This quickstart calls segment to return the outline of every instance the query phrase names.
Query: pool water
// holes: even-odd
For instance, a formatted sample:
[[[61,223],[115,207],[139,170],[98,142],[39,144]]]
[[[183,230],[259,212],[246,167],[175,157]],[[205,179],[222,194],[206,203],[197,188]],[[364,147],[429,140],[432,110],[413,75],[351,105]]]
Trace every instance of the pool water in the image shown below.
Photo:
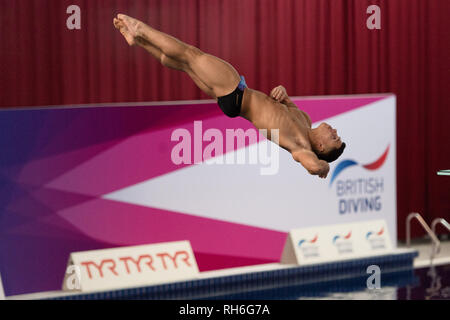
[[[450,299],[450,264],[445,265],[406,270],[384,274],[381,269],[381,284],[380,289],[367,289],[367,277],[348,278],[338,279],[316,283],[271,288],[259,291],[252,291],[212,297],[207,299],[268,300],[293,300],[298,299],[303,300],[332,299],[355,300],[411,300]]]
[[[398,300],[430,300],[439,299],[450,300],[450,264],[439,266],[433,266],[425,268],[415,269],[414,272],[417,280],[414,284],[404,287],[398,288],[397,293]]]

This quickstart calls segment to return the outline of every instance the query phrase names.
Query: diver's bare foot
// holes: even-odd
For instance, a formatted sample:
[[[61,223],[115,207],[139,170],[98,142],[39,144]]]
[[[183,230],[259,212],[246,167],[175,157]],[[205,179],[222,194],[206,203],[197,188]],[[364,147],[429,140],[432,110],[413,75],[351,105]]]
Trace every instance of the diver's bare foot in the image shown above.
[[[129,45],[132,46],[136,44],[136,39],[130,31],[127,26],[123,21],[116,18],[114,18],[113,22],[116,29],[118,29],[120,32],[124,37]]]
[[[143,22],[140,21],[129,16],[122,14],[118,14],[117,17],[119,20],[123,22],[128,29],[132,36],[136,38],[140,36],[142,36],[141,32],[144,25]]]

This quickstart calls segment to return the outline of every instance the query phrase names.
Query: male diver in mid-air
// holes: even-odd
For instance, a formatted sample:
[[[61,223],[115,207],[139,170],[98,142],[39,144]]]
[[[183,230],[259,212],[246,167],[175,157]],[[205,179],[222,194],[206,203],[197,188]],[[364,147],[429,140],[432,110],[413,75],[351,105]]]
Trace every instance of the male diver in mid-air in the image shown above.
[[[259,91],[248,88],[243,77],[229,63],[209,54],[205,53],[193,46],[184,43],[169,35],[154,29],[142,22],[126,15],[120,14],[113,21],[114,25],[125,38],[129,45],[139,45],[145,49],[163,65],[170,68],[186,72],[203,92],[216,100],[224,113],[230,117],[240,116],[248,120],[258,129],[266,129],[268,133],[267,139],[270,139],[270,130],[279,129],[279,146],[290,152],[294,160],[302,164],[305,169],[312,175],[317,175],[321,178],[326,178],[329,171],[328,163],[337,159],[343,152],[345,145],[337,134],[336,130],[326,123],[322,123],[316,128],[311,128],[311,120],[307,113],[302,111],[290,100],[284,87],[280,85],[271,91],[270,97]]]

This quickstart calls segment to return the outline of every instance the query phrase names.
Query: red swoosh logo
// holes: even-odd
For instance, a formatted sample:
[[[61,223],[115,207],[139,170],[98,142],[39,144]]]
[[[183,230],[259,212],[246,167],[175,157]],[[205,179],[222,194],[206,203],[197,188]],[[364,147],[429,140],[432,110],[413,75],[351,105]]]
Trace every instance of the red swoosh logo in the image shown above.
[[[381,229],[377,234],[379,236],[383,234],[384,230],[383,226]]]
[[[348,239],[352,236],[351,235],[352,231],[351,233],[351,231],[343,238]]]
[[[381,167],[384,163],[387,157],[390,147],[390,145],[389,145],[386,150],[381,157],[371,164],[363,165],[363,167],[369,170],[375,170]]]

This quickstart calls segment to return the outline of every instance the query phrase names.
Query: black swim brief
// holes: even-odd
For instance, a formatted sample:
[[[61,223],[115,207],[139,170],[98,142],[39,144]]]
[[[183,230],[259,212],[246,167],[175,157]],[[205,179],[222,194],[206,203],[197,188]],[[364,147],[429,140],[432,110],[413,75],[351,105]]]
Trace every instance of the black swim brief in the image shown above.
[[[221,109],[227,116],[232,118],[236,117],[240,115],[242,101],[245,87],[247,87],[244,76],[240,76],[241,80],[236,89],[231,93],[227,95],[218,98],[218,103]]]

